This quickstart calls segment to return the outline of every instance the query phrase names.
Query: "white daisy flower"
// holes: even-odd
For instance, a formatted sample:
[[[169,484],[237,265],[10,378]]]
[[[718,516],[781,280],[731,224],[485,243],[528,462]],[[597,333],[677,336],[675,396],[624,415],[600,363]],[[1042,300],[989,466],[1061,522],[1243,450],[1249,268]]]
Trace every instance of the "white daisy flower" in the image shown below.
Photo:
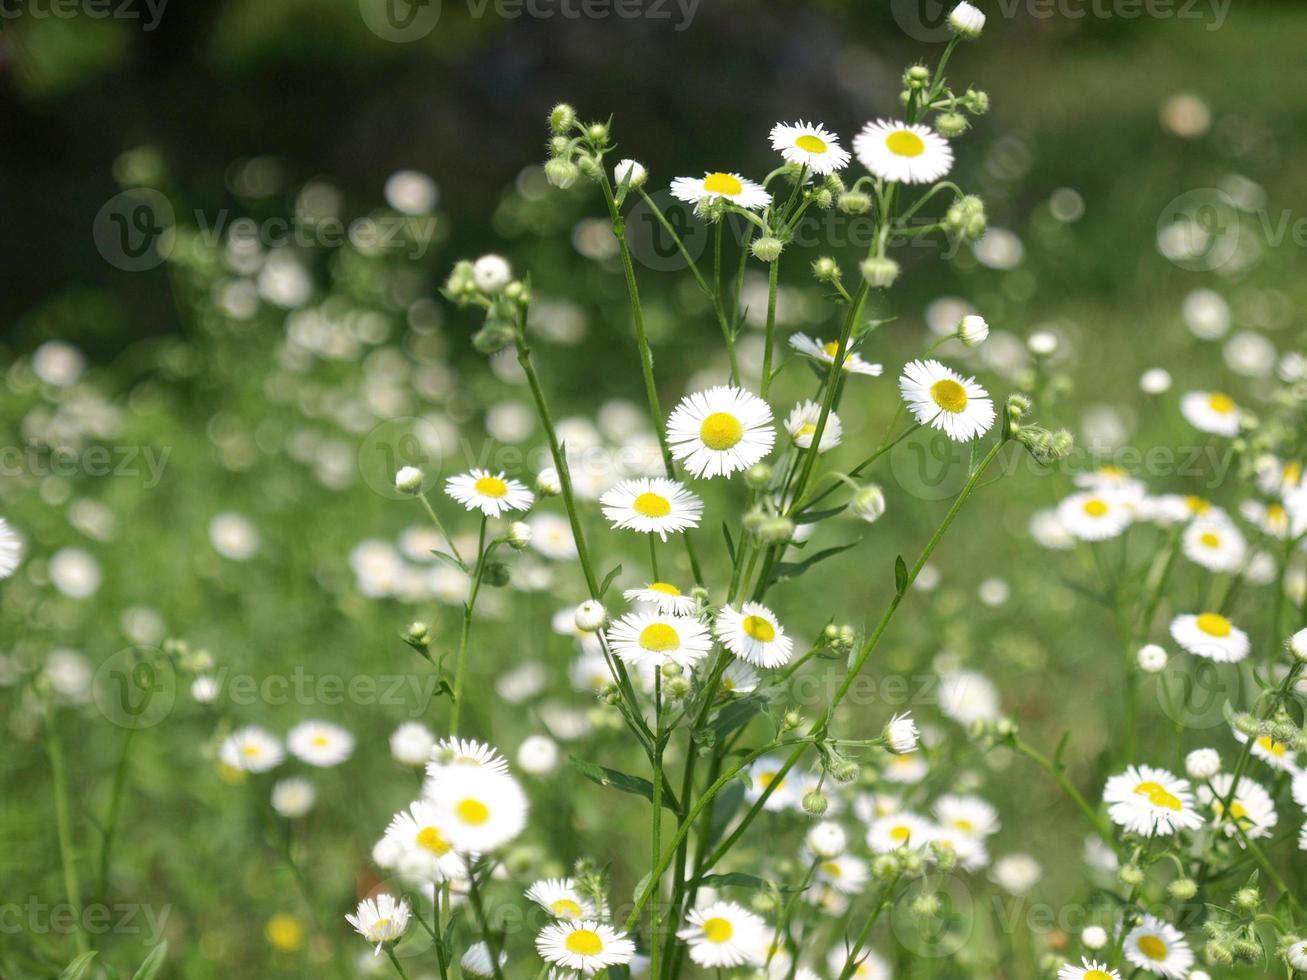
[[[759,603],[745,602],[738,611],[729,605],[722,608],[714,624],[714,631],[717,637],[732,654],[756,666],[767,668],[777,667],[789,661],[792,651],[792,642],[772,611]]]
[[[469,975],[488,978],[494,976],[495,972],[488,944],[484,941],[479,941],[470,946],[461,958],[460,964],[465,975]],[[501,969],[507,963],[508,957],[506,951],[501,951],[498,958]]]
[[[756,954],[766,940],[767,925],[761,917],[733,902],[717,901],[703,908],[689,910],[687,924],[676,935],[688,944],[690,959],[706,969],[732,968],[746,964],[762,965]]]
[[[1125,772],[1108,778],[1103,794],[1103,801],[1108,804],[1108,813],[1113,822],[1133,833],[1143,836],[1170,835],[1179,830],[1195,830],[1203,824],[1203,818],[1194,810],[1193,798],[1188,781],[1176,777],[1168,771],[1144,765],[1131,765]]]
[[[1183,614],[1175,617],[1170,624],[1170,634],[1179,645],[1192,654],[1218,662],[1239,662],[1249,654],[1250,642],[1247,634],[1236,626],[1224,615],[1213,612],[1204,612],[1199,614]]]
[[[558,768],[560,752],[557,742],[545,735],[537,734],[526,737],[520,745],[516,757],[517,765],[529,775],[542,776],[549,775]]]
[[[1187,421],[1201,432],[1231,437],[1238,434],[1241,418],[1241,410],[1231,397],[1219,392],[1196,391],[1186,393],[1180,400],[1180,411]]]
[[[1213,811],[1215,826],[1224,825],[1226,836],[1238,836],[1233,824],[1235,820],[1249,840],[1269,836],[1278,822],[1278,816],[1271,796],[1262,785],[1247,777],[1241,777],[1229,808],[1229,819],[1225,818],[1224,802],[1229,796],[1234,774],[1222,772],[1211,779],[1210,784],[1198,787],[1198,800]]]
[[[301,723],[291,729],[287,737],[287,745],[291,753],[308,764],[325,768],[337,765],[345,761],[353,752],[355,740],[351,733],[337,725],[326,722],[309,720]]]
[[[912,184],[934,183],[946,175],[952,167],[953,153],[947,141],[928,126],[882,120],[868,123],[853,141],[854,151],[862,165],[875,176],[885,181]]]
[[[438,741],[430,751],[426,767],[428,780],[424,787],[424,795],[432,797],[441,782],[450,777],[458,778],[462,774],[471,770],[483,770],[502,775],[510,773],[507,761],[495,747],[475,740],[450,737]]]
[[[897,754],[905,754],[914,752],[918,745],[918,729],[912,718],[910,713],[900,715],[896,713],[885,727],[883,735],[891,751]]]
[[[874,950],[864,949],[859,953],[859,958],[850,977],[854,980],[891,980],[892,975],[888,962]],[[837,945],[831,949],[827,957],[827,963],[831,976],[842,977],[844,967],[851,953],[850,949],[842,945]]]
[[[1223,521],[1207,519],[1198,519],[1190,523],[1183,532],[1182,545],[1185,556],[1196,564],[1215,572],[1233,572],[1242,565],[1247,553],[1245,538],[1233,525]]]
[[[809,124],[801,121],[795,124],[778,124],[771,129],[770,137],[772,148],[780,152],[786,162],[804,166],[813,173],[824,175],[844,168],[850,161],[850,153],[841,147],[837,136],[818,124]]]
[[[1043,868],[1035,858],[1027,853],[1018,852],[1003,856],[995,864],[990,875],[991,880],[1014,896],[1021,897],[1028,893],[1043,877]]]
[[[797,353],[828,365],[833,364],[838,350],[838,341],[825,342],[818,338],[814,338],[802,333],[796,333],[790,337],[788,343]],[[882,364],[866,362],[856,351],[846,350],[843,365],[844,372],[877,377],[884,373]]]
[[[671,195],[682,201],[700,206],[710,205],[718,201],[725,201],[745,210],[757,210],[771,205],[772,197],[762,186],[737,174],[722,172],[707,172],[703,178],[678,177],[673,180],[671,187]]]
[[[231,768],[253,773],[265,772],[279,765],[284,760],[284,750],[279,740],[266,730],[255,726],[246,726],[233,731],[224,741],[219,750],[219,760]]]
[[[1102,541],[1119,536],[1131,523],[1133,515],[1124,498],[1095,489],[1073,494],[1060,502],[1057,509],[1057,516],[1062,525],[1073,537],[1089,541]]]
[[[469,510],[479,510],[488,517],[499,517],[510,511],[524,511],[530,508],[534,499],[533,494],[520,482],[506,478],[503,473],[493,474],[481,469],[473,469],[470,473],[457,475],[447,480],[445,490],[446,494],[461,503]]]
[[[985,800],[975,796],[965,796],[948,794],[940,797],[934,804],[933,811],[940,826],[965,836],[977,839],[983,839],[993,835],[999,830],[999,823],[996,809]]]
[[[848,836],[840,824],[830,820],[825,820],[812,826],[805,836],[805,845],[813,855],[826,859],[832,859],[845,853],[848,848]]]
[[[676,663],[686,670],[690,669],[710,651],[712,644],[707,628],[693,617],[659,614],[629,613],[613,623],[606,633],[608,642],[614,654],[628,664],[639,667],[647,663],[659,667],[669,662]]]
[[[875,853],[885,853],[894,851],[902,847],[907,847],[915,850],[925,847],[935,835],[935,827],[930,821],[909,811],[901,811],[875,820],[869,827],[866,837],[867,846]]]
[[[90,598],[99,590],[102,579],[102,573],[98,562],[88,553],[81,549],[69,547],[60,549],[51,557],[48,568],[49,578],[58,591],[69,598],[80,599]]]
[[[1127,934],[1123,951],[1127,960],[1136,967],[1164,977],[1182,980],[1194,963],[1194,955],[1182,933],[1171,925],[1151,915],[1144,915],[1139,923]]]
[[[678,482],[666,479],[638,479],[623,481],[603,494],[600,499],[605,517],[616,527],[648,534],[655,533],[665,542],[669,533],[677,533],[699,525],[703,504],[701,499]]]
[[[1296,753],[1285,743],[1278,741],[1267,735],[1261,735],[1253,740],[1251,754],[1277,770],[1297,774],[1299,770],[1296,764]],[[1235,739],[1242,744],[1248,742],[1248,736],[1236,729],[1231,729]]]
[[[708,479],[747,469],[769,454],[775,441],[771,409],[762,399],[742,389],[728,386],[719,386],[684,397],[671,414],[667,426],[667,436],[672,454],[694,475]]]
[[[630,962],[635,954],[635,944],[626,935],[605,924],[592,920],[554,924],[544,928],[536,938],[536,946],[540,956],[548,962],[589,975],[611,966]]]
[[[959,442],[969,441],[985,433],[994,423],[996,416],[992,401],[985,389],[972,378],[963,378],[937,360],[913,360],[905,365],[899,384],[902,395],[917,422],[943,431],[949,438]]]
[[[376,944],[375,953],[379,953],[383,945],[398,941],[407,929],[411,913],[407,900],[397,900],[389,893],[380,893],[373,899],[364,899],[358,904],[355,916],[346,914],[345,919],[367,942]]]
[[[764,756],[754,761],[746,770],[749,777],[749,782],[745,791],[746,798],[751,804],[756,802],[768,788],[773,790],[764,804],[764,809],[770,812],[778,812],[792,808],[798,804],[801,794],[799,783],[788,775],[783,777],[779,774],[784,766],[784,760],[775,756]]]
[[[432,800],[438,825],[442,828],[456,851],[461,854],[477,854],[497,849],[517,837],[525,826],[528,808],[527,797],[513,777],[482,768],[464,767],[456,779],[440,780],[436,795]]]
[[[8,578],[15,572],[22,560],[24,551],[24,541],[18,534],[4,519],[0,517],[0,579]]]
[[[1082,965],[1078,967],[1067,963],[1059,969],[1058,980],[1121,980],[1120,973],[1114,969],[1110,969],[1106,963],[1101,963],[1082,957]]]
[[[723,672],[720,683],[721,690],[729,694],[746,694],[755,691],[759,685],[760,679],[758,672],[753,666],[743,660],[733,659]]]
[[[817,867],[816,877],[818,881],[828,884],[842,893],[853,895],[861,894],[869,878],[869,866],[865,860],[850,854],[845,854],[825,859]]]
[[[1294,776],[1291,786],[1291,795],[1295,802],[1307,812],[1307,771],[1301,771]]]
[[[663,582],[652,582],[643,587],[625,590],[622,597],[629,603],[644,603],[652,605],[659,613],[683,616],[692,616],[697,608],[697,602],[692,596],[686,595],[675,585]]]
[[[968,872],[975,873],[986,867],[990,861],[990,856],[984,841],[974,837],[966,835],[954,830],[936,825],[929,843],[939,851],[951,852],[958,866]]]
[[[951,29],[962,37],[974,39],[980,35],[986,23],[986,15],[975,6],[964,0],[949,14],[948,22]]]
[[[381,844],[393,858],[394,867],[401,868],[407,873],[433,881],[445,881],[465,877],[467,868],[446,833],[446,827],[433,802],[420,800],[411,804],[409,808],[396,814],[387,828]]]
[[[310,812],[316,800],[316,791],[311,781],[301,777],[294,777],[278,781],[273,787],[271,795],[271,805],[279,815],[288,819],[298,819]]]
[[[1307,940],[1301,940],[1290,945],[1285,955],[1287,962],[1296,970],[1307,973]],[[1307,827],[1305,827],[1302,837],[1301,849],[1307,850]]]
[[[420,723],[411,721],[402,723],[390,736],[389,744],[392,757],[402,764],[415,767],[423,765],[428,761],[435,744],[435,738],[428,728]]]
[[[559,879],[555,878],[536,881],[525,891],[525,897],[542,907],[556,919],[569,920],[592,919],[597,914],[593,903],[581,895],[572,879]]]
[[[785,422],[785,426],[796,446],[802,449],[811,449],[812,442],[821,413],[821,406],[814,401],[806,400],[795,405]],[[842,424],[837,414],[833,411],[828,413],[819,448],[819,453],[824,453],[838,446],[842,439]]]
[[[979,721],[992,721],[998,719],[1001,709],[998,690],[991,680],[977,671],[956,670],[941,675],[938,693],[940,711],[947,717],[964,726],[969,726]]]
[[[1103,465],[1090,472],[1077,474],[1073,481],[1077,487],[1097,490],[1133,501],[1143,500],[1147,493],[1147,485],[1141,480],[1134,477],[1124,468],[1113,465]]]

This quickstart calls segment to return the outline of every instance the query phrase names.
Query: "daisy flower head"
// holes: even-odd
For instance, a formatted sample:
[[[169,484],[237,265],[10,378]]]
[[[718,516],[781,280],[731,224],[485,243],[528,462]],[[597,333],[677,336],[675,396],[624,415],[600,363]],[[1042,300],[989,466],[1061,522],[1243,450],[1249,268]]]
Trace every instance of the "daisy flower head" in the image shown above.
[[[717,901],[703,908],[689,910],[686,927],[677,932],[677,936],[688,944],[690,957],[696,963],[708,969],[731,968],[750,963],[760,965],[757,955],[765,940],[766,925],[761,917],[733,902]]]
[[[917,748],[919,736],[917,727],[909,712],[901,715],[897,714],[892,717],[889,723],[885,726],[883,736],[891,751],[897,754],[904,754],[914,752]]]
[[[470,946],[461,958],[460,965],[465,975],[489,978],[495,976],[495,970],[488,944],[484,941],[479,941]],[[502,970],[507,961],[507,952],[501,951],[499,955],[499,965]]]
[[[426,766],[426,771],[429,781],[426,794],[431,795],[435,785],[447,777],[456,777],[470,770],[484,770],[507,776],[509,769],[507,761],[496,748],[476,740],[451,737],[438,741],[431,750]]]
[[[962,37],[973,39],[980,36],[986,22],[986,17],[982,11],[970,3],[963,0],[949,14],[948,21],[950,29]]]
[[[795,405],[785,422],[785,426],[795,445],[802,449],[811,449],[822,407],[812,400],[806,400]],[[828,415],[824,426],[818,451],[824,453],[838,446],[842,440],[842,424],[837,414],[832,411]]]
[[[916,850],[926,846],[935,837],[935,827],[930,821],[909,811],[902,811],[874,820],[868,830],[866,840],[868,846],[874,853],[888,853],[906,847]]]
[[[375,954],[386,944],[398,941],[407,929],[411,913],[407,900],[397,900],[388,893],[380,893],[374,898],[361,900],[354,915],[346,914],[345,919],[367,942],[376,944]]]
[[[650,479],[624,480],[603,494],[600,499],[604,514],[614,527],[650,534],[656,533],[665,542],[669,533],[677,533],[699,525],[703,507],[702,500],[678,482],[662,478]]]
[[[638,667],[648,664],[659,667],[667,663],[676,663],[684,669],[690,669],[710,651],[712,644],[707,628],[696,619],[686,616],[659,614],[629,613],[612,624],[606,635],[614,654],[628,664]]]
[[[738,611],[729,605],[722,608],[714,624],[714,632],[723,645],[735,656],[758,667],[771,668],[787,663],[792,653],[792,642],[772,611],[757,602],[744,602]]]
[[[837,136],[818,124],[809,124],[801,121],[794,124],[779,123],[771,129],[770,137],[772,148],[780,153],[786,162],[803,166],[813,173],[824,175],[844,168],[850,161],[850,153],[841,147]]]
[[[1307,940],[1301,940],[1290,945],[1285,954],[1286,959],[1290,966],[1301,972],[1307,972]],[[1301,849],[1307,850],[1307,826],[1303,831]]]
[[[1082,966],[1076,966],[1068,963],[1060,968],[1057,976],[1059,980],[1121,980],[1120,973],[1114,969],[1110,969],[1106,963],[1101,963],[1082,957]]]
[[[1194,808],[1194,799],[1188,781],[1176,777],[1168,771],[1144,765],[1131,765],[1125,772],[1108,778],[1103,794],[1112,821],[1130,832],[1143,836],[1166,836],[1181,830],[1195,830],[1203,824],[1203,819]]]
[[[1061,501],[1057,509],[1057,516],[1062,525],[1073,537],[1088,541],[1102,541],[1119,536],[1131,523],[1133,515],[1122,496],[1097,489],[1073,494]]]
[[[1241,418],[1241,410],[1231,397],[1219,392],[1196,391],[1186,393],[1180,400],[1180,410],[1185,419],[1198,430],[1207,433],[1230,437],[1238,434]]]
[[[1241,777],[1230,804],[1227,818],[1224,802],[1230,795],[1233,778],[1232,773],[1221,773],[1210,779],[1210,786],[1205,785],[1198,788],[1198,800],[1213,811],[1215,824],[1224,825],[1227,836],[1236,836],[1235,822],[1250,840],[1269,836],[1278,822],[1278,816],[1271,796],[1262,785],[1246,777]]]
[[[748,469],[771,452],[775,439],[771,409],[764,401],[746,390],[730,386],[718,386],[685,397],[670,414],[667,427],[667,437],[673,457],[683,461],[687,469],[698,477],[708,479]]]
[[[954,795],[949,794],[939,797],[934,806],[934,814],[940,825],[962,835],[982,840],[998,832],[999,826],[997,812],[993,806],[985,800],[978,797]]]
[[[355,744],[353,735],[340,726],[326,722],[309,720],[301,723],[291,729],[287,737],[287,745],[291,753],[304,762],[317,767],[328,768],[342,763],[352,754]]]
[[[953,153],[947,141],[928,126],[882,120],[875,122],[868,122],[854,140],[853,147],[859,161],[875,176],[885,181],[912,184],[934,183],[946,175],[952,167]]]
[[[510,511],[524,511],[530,508],[534,499],[533,494],[520,482],[506,478],[503,473],[493,474],[481,469],[473,469],[470,473],[458,475],[447,479],[445,493],[464,505],[467,510],[480,510],[485,516],[497,518]]]
[[[592,902],[581,895],[573,880],[569,879],[542,879],[532,884],[525,893],[525,897],[542,907],[555,918],[561,920],[571,920],[590,919],[595,917],[596,911]]]
[[[455,779],[441,780],[432,801],[438,825],[445,829],[449,841],[459,854],[478,854],[497,849],[517,837],[525,827],[528,805],[524,792],[513,777],[486,769],[468,767]]]
[[[869,866],[865,860],[850,854],[844,854],[823,860],[817,867],[816,876],[818,881],[828,884],[838,892],[851,895],[861,894],[869,878]]]
[[[1247,551],[1245,539],[1235,526],[1227,521],[1200,518],[1193,521],[1185,528],[1182,538],[1182,545],[1185,556],[1191,561],[1211,571],[1228,572],[1238,569],[1244,561]]]
[[[770,794],[764,804],[764,809],[770,812],[779,812],[797,805],[801,795],[797,782],[781,772],[785,765],[785,760],[774,756],[764,756],[751,764],[747,771],[749,782],[745,790],[746,798],[751,803],[756,803],[764,793],[770,790]]]
[[[802,333],[795,333],[789,339],[789,344],[797,353],[828,365],[833,364],[838,351],[838,341],[825,342]],[[882,364],[866,362],[856,351],[846,350],[842,366],[845,372],[877,377],[884,373]]]
[[[1263,734],[1255,737],[1251,750],[1251,754],[1275,769],[1297,775],[1299,771],[1296,761],[1296,752],[1291,749],[1288,744],[1276,740],[1269,735]],[[1248,742],[1248,736],[1237,729],[1232,729],[1235,739],[1242,744]]]
[[[15,572],[22,560],[24,548],[23,540],[18,534],[4,519],[0,517],[0,579],[8,578]]]
[[[756,669],[750,664],[741,660],[733,659],[723,672],[720,684],[723,691],[729,694],[747,694],[757,689],[759,682],[759,675]]]
[[[536,947],[541,957],[549,963],[589,975],[608,967],[631,962],[635,954],[635,942],[610,926],[593,920],[581,920],[576,922],[558,923],[545,927],[536,938]]]
[[[684,202],[693,204],[701,208],[723,200],[745,210],[759,210],[771,204],[771,195],[760,185],[737,174],[717,171],[705,173],[703,178],[678,177],[673,180],[670,190],[673,196]]]
[[[1222,614],[1208,611],[1197,614],[1183,614],[1175,617],[1170,624],[1170,634],[1179,645],[1192,654],[1217,662],[1228,663],[1239,662],[1248,655],[1250,648],[1249,636]]]
[[[902,395],[917,422],[943,431],[950,439],[960,442],[969,441],[987,432],[994,423],[996,416],[992,401],[985,389],[972,378],[963,378],[937,360],[913,360],[905,366],[899,382]]]
[[[389,824],[379,847],[393,857],[393,865],[412,875],[435,881],[444,881],[464,877],[467,868],[447,835],[446,826],[434,803],[421,799],[394,816]]]
[[[284,750],[279,740],[266,730],[255,726],[246,726],[233,731],[224,741],[219,750],[219,758],[222,763],[234,769],[252,773],[261,773],[276,767],[284,760]]]
[[[651,582],[643,587],[624,590],[623,597],[628,603],[645,603],[653,606],[658,613],[685,616],[693,615],[697,608],[697,602],[693,596],[686,595],[675,585],[664,582]]]
[[[1129,962],[1136,967],[1159,976],[1180,980],[1185,977],[1194,963],[1194,955],[1182,933],[1176,928],[1152,915],[1144,915],[1139,924],[1127,934],[1124,947],[1124,955]]]

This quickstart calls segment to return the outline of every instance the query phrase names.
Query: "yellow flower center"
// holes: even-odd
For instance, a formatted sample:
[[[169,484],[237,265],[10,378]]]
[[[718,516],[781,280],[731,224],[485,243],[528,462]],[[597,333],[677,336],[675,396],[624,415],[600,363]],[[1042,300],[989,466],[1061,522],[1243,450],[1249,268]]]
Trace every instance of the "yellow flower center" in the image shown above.
[[[1256,744],[1260,747],[1278,758],[1282,758],[1286,756],[1288,749],[1286,744],[1275,741],[1269,736],[1263,735],[1258,738]]]
[[[581,916],[583,911],[580,905],[576,902],[568,898],[564,898],[554,901],[550,907],[556,917],[565,918],[576,918]]]
[[[1208,402],[1210,409],[1219,414],[1228,414],[1233,412],[1236,408],[1236,404],[1233,399],[1227,395],[1220,393],[1213,393],[1209,395]]]
[[[680,596],[682,593],[677,587],[668,583],[656,582],[648,584],[648,589],[672,596]]]
[[[962,412],[967,405],[968,397],[965,388],[955,380],[949,379],[942,379],[931,386],[930,392],[933,399],[938,406],[944,410],[954,414]]]
[[[908,826],[900,825],[891,829],[889,835],[893,840],[900,841],[905,841],[909,839],[911,835],[911,830]]]
[[[490,476],[478,478],[474,486],[475,491],[482,495],[498,499],[506,496],[508,492],[507,483],[501,478]]]
[[[734,930],[732,924],[727,919],[720,917],[713,917],[704,921],[703,926],[704,935],[709,942],[716,943],[724,943],[732,937]]]
[[[1111,975],[1101,970],[1095,969],[1087,971],[1083,975],[1083,980],[1112,980]]]
[[[1221,541],[1220,536],[1213,532],[1209,531],[1201,534],[1199,540],[1201,544],[1208,548],[1215,549],[1220,547]]]
[[[1289,463],[1284,467],[1282,482],[1289,485],[1296,484],[1302,476],[1302,468],[1300,464],[1296,463]]]
[[[769,788],[772,783],[776,780],[778,774],[774,771],[766,771],[759,774],[758,781],[763,789]]]
[[[1166,944],[1161,938],[1154,935],[1147,935],[1140,938],[1137,943],[1139,950],[1150,959],[1157,961],[1166,960],[1168,953],[1168,949]]]
[[[1210,511],[1212,507],[1211,503],[1204,499],[1194,495],[1190,495],[1186,497],[1186,506],[1191,513],[1198,514],[1204,514]]]
[[[825,354],[833,359],[836,355],[838,353],[839,345],[837,341],[832,341],[822,345],[822,349]]]
[[[842,876],[842,872],[838,863],[834,862],[825,862],[822,866],[824,872],[830,876],[838,878]]]
[[[1121,467],[1113,465],[1108,465],[1099,468],[1098,473],[1102,476],[1112,478],[1123,478],[1127,475],[1127,471]]]
[[[886,146],[889,151],[897,156],[910,157],[916,157],[925,152],[926,146],[921,137],[914,132],[907,130],[900,130],[890,133],[886,140]]]
[[[482,801],[472,798],[467,798],[462,800],[456,805],[455,810],[460,819],[466,823],[474,825],[484,824],[490,818],[490,810]]]
[[[327,736],[320,734],[313,737],[312,741],[312,745],[318,748],[322,748],[328,746],[329,740]]]
[[[671,504],[667,498],[651,492],[647,492],[639,495],[633,503],[633,509],[640,515],[653,518],[663,517],[671,513]]]
[[[664,623],[653,623],[642,630],[639,639],[640,646],[652,652],[665,652],[677,650],[680,646],[680,637],[674,628]]]
[[[1237,820],[1246,822],[1248,818],[1247,810],[1242,803],[1236,800],[1231,806],[1229,810],[1230,814]],[[1213,806],[1218,816],[1222,815],[1226,812],[1223,803],[1219,800],[1213,800]]]
[[[1088,516],[1097,518],[1106,515],[1109,509],[1108,505],[1105,501],[1098,499],[1092,499],[1085,502],[1082,509]]]
[[[714,450],[721,451],[732,449],[743,437],[743,426],[735,416],[724,412],[717,412],[710,415],[702,422],[700,436],[705,445]]]
[[[442,856],[450,851],[451,845],[446,841],[435,827],[428,826],[421,829],[417,835],[416,841],[418,846],[438,856]]]
[[[970,833],[974,832],[974,826],[972,822],[964,818],[960,818],[953,821],[953,826],[965,833]]]
[[[803,134],[796,139],[795,143],[796,147],[807,152],[817,154],[823,154],[827,152],[828,148],[826,142],[817,136],[810,134]]]
[[[292,916],[284,914],[273,915],[266,925],[265,933],[268,940],[274,947],[282,951],[291,952],[298,950],[302,945],[304,937],[304,931],[297,919]]]
[[[812,423],[803,423],[797,430],[795,434],[795,438],[806,437],[812,438],[816,434],[816,425]]]
[[[744,618],[741,624],[743,631],[752,638],[761,642],[770,642],[775,639],[775,629],[769,621],[762,617],[753,615],[749,615]]]
[[[585,929],[578,929],[569,933],[564,943],[568,951],[583,956],[594,956],[603,952],[604,946],[602,939],[596,931]]]
[[[743,190],[742,182],[734,176],[726,173],[714,172],[704,179],[703,188],[706,192],[730,196],[739,195]]]
[[[261,750],[259,746],[254,744],[247,744],[241,748],[242,755],[246,758],[252,759],[257,757],[261,754]]]
[[[1151,781],[1145,781],[1136,786],[1134,792],[1140,795],[1146,796],[1152,805],[1169,809],[1177,812],[1182,810],[1183,806],[1181,800],[1166,790],[1161,784]]]
[[[1225,638],[1231,634],[1232,625],[1229,619],[1217,613],[1205,612],[1197,617],[1197,626],[1200,631],[1212,637]]]
[[[1284,523],[1287,517],[1287,512],[1281,505],[1273,503],[1267,507],[1267,519],[1268,523],[1275,525]]]

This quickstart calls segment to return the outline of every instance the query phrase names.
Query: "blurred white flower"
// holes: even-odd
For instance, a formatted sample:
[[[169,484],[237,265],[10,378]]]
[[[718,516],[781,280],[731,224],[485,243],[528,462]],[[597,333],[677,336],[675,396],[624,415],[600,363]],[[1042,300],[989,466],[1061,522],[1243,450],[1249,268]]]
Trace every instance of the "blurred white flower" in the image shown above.
[[[63,548],[50,559],[49,572],[51,580],[59,591],[70,598],[85,599],[94,595],[99,589],[101,582],[101,572],[99,564],[89,553],[76,548]]]

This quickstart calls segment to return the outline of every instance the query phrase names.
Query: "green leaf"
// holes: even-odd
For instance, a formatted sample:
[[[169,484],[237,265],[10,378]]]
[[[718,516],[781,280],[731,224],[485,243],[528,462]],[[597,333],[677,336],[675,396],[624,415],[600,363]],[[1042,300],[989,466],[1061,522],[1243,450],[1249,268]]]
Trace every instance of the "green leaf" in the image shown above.
[[[133,976],[132,980],[152,980],[157,975],[163,964],[168,946],[166,939],[155,947],[146,958]]]
[[[451,554],[446,553],[438,550],[432,550],[430,553],[437,559],[467,573],[470,571],[466,564]]]
[[[60,975],[59,980],[80,980],[86,974],[97,955],[96,951],[88,951],[77,956]]]
[[[767,699],[754,695],[732,700],[719,710],[709,726],[717,739],[723,739],[752,720],[759,713],[766,710],[768,703]]]
[[[843,512],[847,509],[847,505],[840,505],[840,506],[818,511],[805,510],[795,515],[794,520],[797,525],[803,525],[817,523],[828,518],[836,516]]]
[[[631,794],[638,795],[653,802],[653,783],[646,779],[602,766],[580,759],[574,755],[570,755],[571,764],[585,777],[602,786],[609,786]],[[670,799],[665,791],[662,801],[662,807],[676,812],[676,805],[674,799]]]
[[[1071,732],[1067,731],[1061,738],[1058,743],[1053,756],[1053,763],[1054,767],[1060,770],[1062,767],[1062,758],[1066,748],[1069,743]]]
[[[800,562],[780,562],[775,566],[769,579],[769,584],[773,585],[789,579],[799,577],[816,564],[850,549],[860,543],[861,538],[843,545],[827,548],[811,556]]]
[[[772,882],[758,876],[740,872],[728,872],[730,873],[713,874],[702,876],[699,880],[700,885],[716,888],[731,886],[758,889],[770,890],[773,886]]]
[[[607,573],[600,586],[599,593],[599,598],[602,598],[607,591],[613,581],[622,570],[622,566],[620,563]]]
[[[741,780],[735,779],[724,787],[715,800],[706,844],[709,848],[714,847],[724,835],[727,828],[732,822],[744,800],[746,787]]]
[[[901,554],[896,557],[895,568],[895,575],[896,591],[899,596],[903,596],[909,586],[909,578],[907,566]]]
[[[723,521],[722,528],[729,556],[732,563],[735,563],[735,547],[731,537],[730,531],[725,521]]]

